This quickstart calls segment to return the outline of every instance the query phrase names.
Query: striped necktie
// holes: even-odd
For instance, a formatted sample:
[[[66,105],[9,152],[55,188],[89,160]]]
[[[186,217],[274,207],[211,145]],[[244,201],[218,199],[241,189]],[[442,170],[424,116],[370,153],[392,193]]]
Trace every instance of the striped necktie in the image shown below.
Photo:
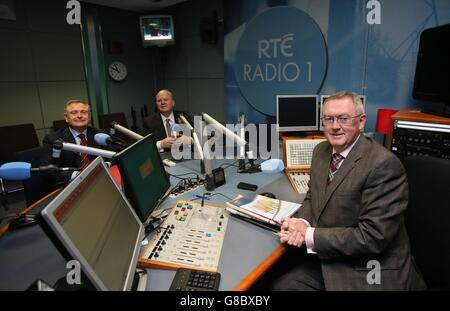
[[[168,118],[167,117],[165,121],[166,123],[165,128],[166,126],[167,137],[170,137],[171,135],[171,133],[172,129],[171,131],[170,119]]]
[[[80,153],[81,163],[81,168],[83,169],[87,167],[90,162],[89,155],[86,153]],[[85,135],[84,134],[80,134],[77,136],[81,139],[80,144],[82,146],[87,146],[88,144],[88,142]]]
[[[335,153],[332,155],[332,159],[330,163],[329,170],[328,183],[330,183],[334,177],[334,176],[337,171],[339,167],[339,165],[344,158],[343,156],[337,153]]]

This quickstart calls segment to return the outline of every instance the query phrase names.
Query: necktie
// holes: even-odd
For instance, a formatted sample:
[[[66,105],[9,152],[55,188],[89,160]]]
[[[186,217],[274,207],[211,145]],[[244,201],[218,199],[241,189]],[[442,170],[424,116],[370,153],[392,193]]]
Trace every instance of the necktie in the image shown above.
[[[167,117],[165,121],[166,123],[165,128],[166,126],[166,132],[168,137],[171,136],[171,130],[170,119],[168,118]]]
[[[84,153],[80,153],[81,163],[81,168],[83,169],[88,166],[88,165],[90,161],[88,154]],[[83,134],[79,134],[78,136],[80,139],[81,140],[80,145],[83,146],[87,146],[88,144],[88,142],[85,135]]]
[[[329,171],[329,175],[328,182],[331,182],[333,178],[339,167],[339,163],[345,158],[343,156],[337,153],[335,153],[332,155],[332,159],[330,163]]]

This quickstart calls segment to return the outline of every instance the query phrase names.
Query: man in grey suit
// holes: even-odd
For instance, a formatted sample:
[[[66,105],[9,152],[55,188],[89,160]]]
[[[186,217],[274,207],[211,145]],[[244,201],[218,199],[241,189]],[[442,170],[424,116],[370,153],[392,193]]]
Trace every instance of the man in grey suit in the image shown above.
[[[410,245],[404,223],[404,213],[408,203],[408,189],[407,178],[402,164],[393,154],[370,138],[361,134],[366,121],[364,108],[358,95],[350,92],[339,92],[328,98],[324,105],[322,120],[327,141],[318,145],[313,152],[309,189],[299,213],[294,217],[285,219],[279,232],[280,242],[296,247],[306,244],[307,255],[305,260],[298,261],[298,265],[276,280],[274,290],[416,290],[425,289],[425,284],[416,267],[410,251]]]

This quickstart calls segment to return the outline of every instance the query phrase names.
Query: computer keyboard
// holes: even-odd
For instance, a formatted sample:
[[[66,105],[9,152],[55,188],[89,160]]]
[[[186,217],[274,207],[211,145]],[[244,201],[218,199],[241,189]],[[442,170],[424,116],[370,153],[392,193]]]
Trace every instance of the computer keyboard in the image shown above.
[[[219,286],[220,278],[220,272],[213,272],[183,268],[179,268],[171,284],[170,291],[217,291]]]
[[[310,175],[308,173],[304,172],[289,172],[289,175],[288,175],[292,182],[292,184],[294,188],[298,193],[302,194],[306,194],[309,188],[308,187],[308,183],[310,179]]]

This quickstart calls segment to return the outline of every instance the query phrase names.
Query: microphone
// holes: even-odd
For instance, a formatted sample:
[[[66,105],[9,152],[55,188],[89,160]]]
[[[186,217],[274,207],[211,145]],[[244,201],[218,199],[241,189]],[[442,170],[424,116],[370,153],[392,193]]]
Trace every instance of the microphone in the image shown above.
[[[55,160],[59,160],[61,156],[61,154],[63,147],[63,141],[59,139],[54,142],[52,152],[52,159]]]
[[[94,139],[96,143],[102,146],[107,146],[112,144],[116,144],[125,147],[127,147],[127,145],[120,139],[116,137],[113,137],[107,134],[103,133],[97,133],[96,135],[95,133]]]
[[[32,168],[30,163],[24,162],[10,162],[4,164],[0,166],[0,178],[7,180],[17,180],[15,181],[25,180],[31,177],[31,172],[51,172],[74,171],[78,171],[82,168],[75,168],[67,167],[63,168],[57,167],[53,165],[43,166],[36,168]]]
[[[182,135],[178,133],[183,132],[183,127],[176,123],[174,123],[171,127],[171,136],[175,138],[183,136]]]
[[[139,140],[143,138],[143,136],[136,133],[120,125],[116,122],[112,122],[111,127],[128,136],[136,140]]]
[[[70,151],[77,153],[85,153],[90,155],[99,156],[106,158],[113,158],[113,157],[116,153],[114,152],[100,149],[86,146],[82,146],[77,144],[62,142],[63,150]]]

